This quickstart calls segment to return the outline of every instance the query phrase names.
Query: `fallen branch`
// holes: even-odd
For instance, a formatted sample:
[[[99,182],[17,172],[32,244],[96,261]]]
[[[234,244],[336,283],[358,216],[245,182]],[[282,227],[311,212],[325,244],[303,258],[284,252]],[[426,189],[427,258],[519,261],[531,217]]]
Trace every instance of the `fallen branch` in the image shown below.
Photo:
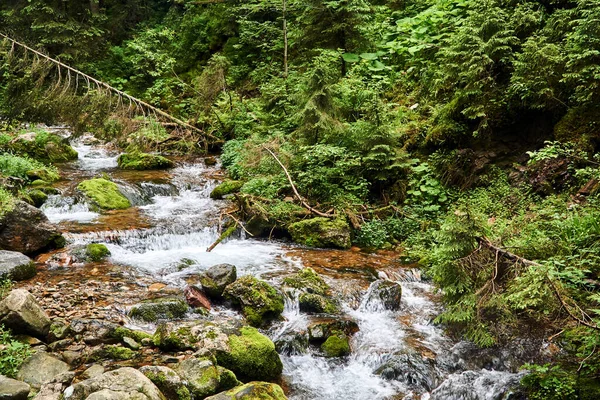
[[[221,143],[222,140],[165,112],[150,104],[132,96],[120,90],[115,88],[104,82],[94,78],[68,65],[13,39],[6,35],[0,32],[0,36],[13,44],[19,46],[28,51],[56,65],[58,68],[60,77],[60,68],[63,68],[70,72],[75,73],[77,77],[82,77],[88,84],[88,89],[90,86],[90,82],[94,83],[98,88],[102,87],[118,95],[127,99],[141,109],[146,109],[151,111],[166,118],[180,126],[184,127],[197,132],[203,136],[211,139],[216,143]]]
[[[301,203],[301,204],[311,212],[322,217],[329,218],[334,218],[335,214],[328,213],[324,213],[311,207],[306,201],[298,192],[288,171],[284,165],[274,153],[273,151],[268,148],[264,145],[262,147],[270,153],[270,154],[282,168],[291,186],[295,196]]]
[[[238,222],[236,222],[223,232],[220,236],[212,245],[207,248],[206,252],[210,252],[219,244],[234,233],[238,226]]]

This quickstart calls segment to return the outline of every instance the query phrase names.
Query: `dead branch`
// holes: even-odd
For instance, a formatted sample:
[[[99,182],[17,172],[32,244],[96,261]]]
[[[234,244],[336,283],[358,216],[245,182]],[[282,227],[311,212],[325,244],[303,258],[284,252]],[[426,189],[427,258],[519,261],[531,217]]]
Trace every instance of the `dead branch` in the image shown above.
[[[322,217],[329,218],[334,218],[336,214],[328,213],[324,213],[311,207],[306,201],[298,192],[294,183],[287,169],[275,154],[274,152],[264,145],[262,147],[269,152],[269,153],[276,161],[280,165],[284,172],[291,186],[295,196],[301,203],[301,204],[311,212]]]
[[[72,67],[46,55],[24,44],[19,42],[0,32],[1,37],[22,48],[34,54],[39,57],[52,63],[58,67],[59,75],[59,82],[62,78],[61,67],[76,74],[77,77],[82,77],[87,83],[88,92],[91,90],[92,84],[96,85],[98,89],[102,87],[107,89],[110,92],[116,93],[118,96],[128,98],[130,106],[133,104],[143,110],[144,108],[162,116],[181,126],[199,133],[204,137],[212,139],[214,143],[221,143],[222,140],[209,133],[205,132],[200,129],[185,122],[155,107],[150,104],[132,96],[103,82],[92,77]]]

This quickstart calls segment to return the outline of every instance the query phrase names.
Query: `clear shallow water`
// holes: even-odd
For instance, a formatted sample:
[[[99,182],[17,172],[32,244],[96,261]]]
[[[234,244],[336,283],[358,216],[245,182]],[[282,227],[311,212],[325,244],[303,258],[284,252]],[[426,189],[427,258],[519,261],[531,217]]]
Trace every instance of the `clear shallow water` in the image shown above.
[[[476,366],[470,371],[458,370],[449,362],[438,362],[439,357],[451,354],[454,343],[431,322],[440,309],[432,294],[432,286],[420,280],[420,273],[397,266],[394,271],[387,271],[392,279],[400,281],[403,289],[401,310],[389,311],[376,301],[366,301],[373,287],[357,286],[348,291],[348,280],[340,273],[325,277],[342,304],[344,317],[356,322],[360,329],[351,339],[352,354],[342,359],[329,359],[322,356],[316,347],[282,354],[285,379],[291,390],[288,397],[294,400],[432,399],[443,400],[499,400],[506,390],[521,378],[519,374],[486,370]],[[212,252],[205,251],[219,236],[219,215],[228,203],[210,199],[209,195],[217,182],[210,178],[216,168],[207,168],[201,163],[185,163],[169,171],[169,182],[136,179],[128,180],[125,173],[115,170],[117,154],[89,144],[91,138],[83,138],[74,145],[80,156],[75,167],[92,173],[99,172],[118,175],[117,182],[130,200],[150,222],[152,227],[115,230],[102,230],[66,235],[71,244],[105,243],[110,250],[112,263],[135,267],[166,282],[181,285],[185,277],[220,263],[236,264],[239,276],[249,274],[277,281],[284,275],[295,272],[303,266],[301,257],[290,258],[286,247],[280,243],[233,238],[215,247]],[[42,209],[52,222],[73,221],[83,224],[94,224],[101,215],[74,197],[52,196]],[[290,334],[305,335],[312,318],[299,311],[297,299],[292,295],[286,302],[283,321],[267,333],[275,342]],[[217,310],[213,312],[231,315],[233,311]],[[459,353],[457,364],[461,364]]]

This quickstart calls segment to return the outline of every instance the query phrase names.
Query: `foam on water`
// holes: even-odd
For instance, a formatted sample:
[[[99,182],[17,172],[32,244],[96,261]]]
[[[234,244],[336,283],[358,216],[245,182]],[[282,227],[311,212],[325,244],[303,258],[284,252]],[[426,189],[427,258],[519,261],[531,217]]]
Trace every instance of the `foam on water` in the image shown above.
[[[77,202],[73,197],[64,197],[60,195],[51,195],[40,209],[46,215],[50,222],[57,223],[64,221],[74,221],[82,223],[87,223],[91,222],[97,218],[99,214],[90,210],[89,205],[85,202]]]
[[[87,143],[94,138],[90,136],[85,136],[80,138],[72,143],[72,147],[78,152],[78,165],[80,169],[89,171],[96,170],[103,170],[115,168],[117,167],[117,159],[120,154],[109,153],[104,147],[98,147],[87,144]]]

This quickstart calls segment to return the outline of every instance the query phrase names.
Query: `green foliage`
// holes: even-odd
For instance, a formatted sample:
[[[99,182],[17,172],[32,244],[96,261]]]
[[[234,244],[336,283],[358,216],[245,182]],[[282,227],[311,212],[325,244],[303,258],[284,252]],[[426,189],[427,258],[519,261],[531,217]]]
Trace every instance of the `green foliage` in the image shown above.
[[[2,326],[0,326],[0,374],[11,378],[15,378],[20,366],[32,353],[29,345],[19,342],[12,336],[11,332]]]
[[[533,400],[559,400],[575,398],[577,391],[577,380],[573,375],[564,370],[559,366],[553,366],[549,364],[543,365],[535,365],[527,364],[523,367],[531,372],[523,378],[521,382],[527,389],[529,398]]]
[[[57,168],[53,166],[48,166],[38,161],[27,156],[17,156],[9,153],[5,153],[0,155],[0,174],[7,176],[11,176],[21,178],[27,180],[33,180],[38,178],[42,178],[47,181],[56,181],[59,177]]]
[[[0,218],[1,218],[7,213],[11,211],[14,207],[15,203],[15,199],[13,195],[9,192],[4,189],[5,188],[0,187]]]

